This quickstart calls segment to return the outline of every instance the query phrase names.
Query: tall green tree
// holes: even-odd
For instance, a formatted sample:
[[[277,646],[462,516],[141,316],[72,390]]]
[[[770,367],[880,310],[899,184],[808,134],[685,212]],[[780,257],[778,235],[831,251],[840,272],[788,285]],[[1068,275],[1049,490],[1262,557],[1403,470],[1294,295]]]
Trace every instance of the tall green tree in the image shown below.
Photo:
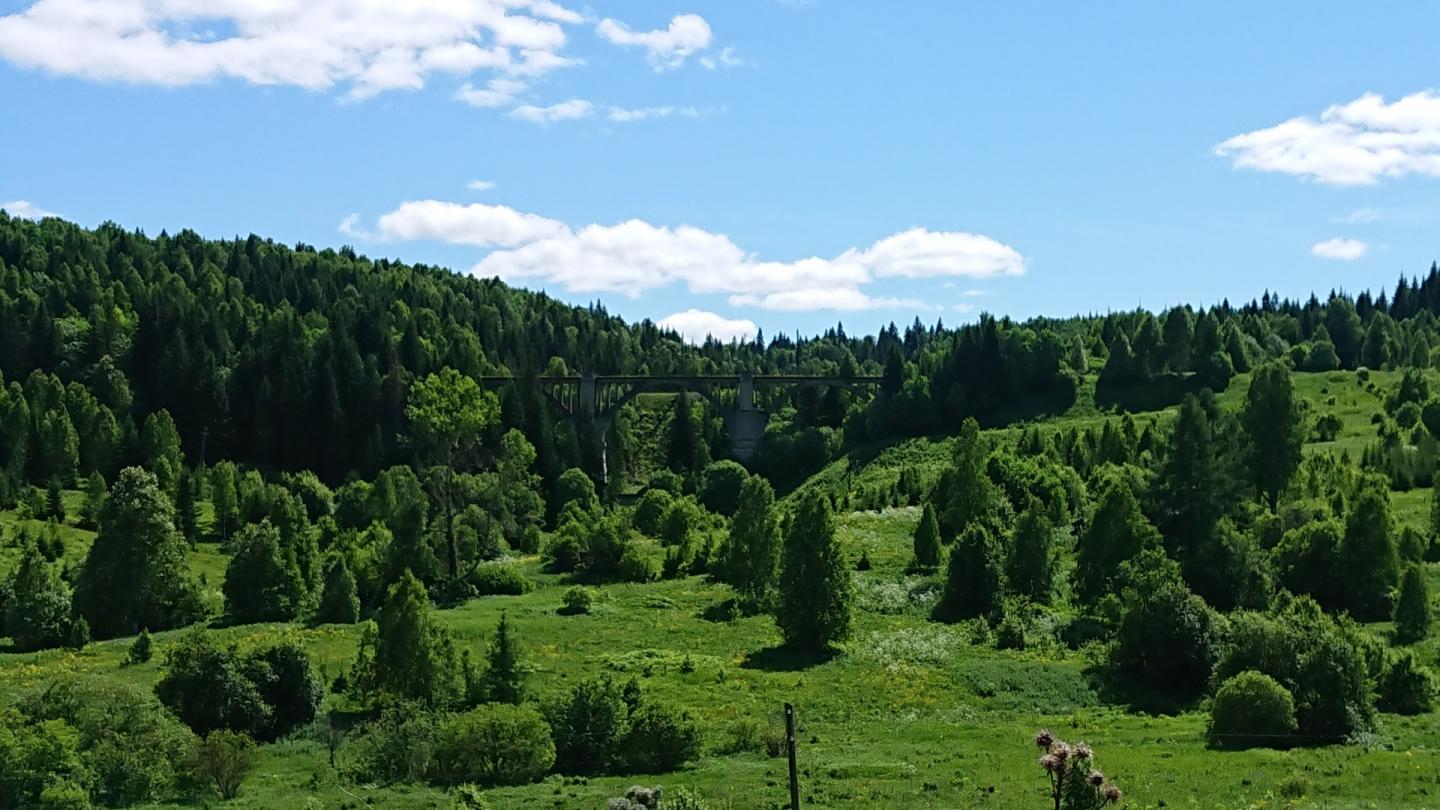
[[[154,474],[132,467],[121,470],[102,510],[99,531],[79,574],[75,595],[76,610],[85,618],[97,639],[135,633],[142,628],[158,630],[181,626],[203,618],[204,609],[197,583],[191,575],[187,558],[188,546],[174,529],[172,504],[160,489]]]
[[[972,523],[992,520],[1000,504],[1000,494],[987,474],[986,465],[989,449],[974,418],[967,418],[962,424],[960,433],[956,438],[950,465],[939,477],[932,494],[942,538],[951,540]]]
[[[742,599],[754,606],[768,605],[775,583],[780,550],[780,529],[773,488],[768,481],[756,474],[747,478],[741,487],[735,514],[731,521],[730,532],[722,544],[717,568],[723,578],[733,586]]]
[[[226,614],[236,623],[291,620],[298,616],[306,597],[306,589],[297,565],[282,552],[280,532],[267,519],[259,524],[249,525],[237,535],[235,552],[227,566],[223,588]]]
[[[1400,582],[1400,560],[1393,532],[1387,484],[1377,477],[1365,480],[1354,497],[1346,517],[1345,532],[1338,559],[1345,589],[1345,605],[1356,618],[1365,621],[1385,620],[1391,615],[1390,593]]]
[[[480,680],[479,691],[485,702],[505,703],[519,705],[524,701],[524,677],[518,644],[511,631],[507,616],[503,611],[486,656],[487,667]]]
[[[1121,564],[1135,556],[1145,549],[1160,542],[1160,534],[1143,514],[1129,479],[1120,468],[1112,468],[1103,473],[1096,505],[1088,525],[1077,543],[1075,578],[1075,589],[1082,603],[1093,606],[1104,595],[1114,591],[1113,586]]]
[[[412,573],[406,570],[391,588],[373,624],[368,625],[363,633],[352,680],[360,694],[370,697],[389,697],[419,701],[432,706],[447,705],[460,696],[459,668],[453,641],[448,631],[435,615],[424,586]]]
[[[143,466],[154,474],[161,490],[173,499],[176,495],[178,482],[184,468],[184,458],[181,448],[181,440],[174,420],[168,410],[162,409],[150,414],[145,420],[140,436],[140,449]]]
[[[1402,580],[1393,615],[1396,638],[1403,643],[1410,643],[1421,640],[1428,636],[1431,620],[1431,611],[1427,586],[1424,574],[1419,565],[1412,564],[1408,567]]]
[[[451,368],[447,367],[413,384],[410,390],[406,413],[417,438],[433,462],[443,466],[441,499],[443,504],[448,568],[451,579],[459,576],[459,554],[454,529],[454,471],[480,443],[486,431],[499,417],[498,401],[493,394],[482,390],[476,381]]]
[[[987,527],[981,524],[972,524],[963,531],[950,552],[944,590],[936,612],[948,621],[997,614],[1005,591],[1005,558],[1000,544]]]
[[[1047,604],[1051,601],[1054,589],[1055,562],[1053,544],[1055,529],[1048,516],[1046,507],[1039,499],[1031,496],[1016,526],[1013,548],[1008,558],[1007,575],[1009,588],[1015,593],[1038,603]]]
[[[672,414],[667,452],[667,461],[670,469],[687,477],[697,472],[703,465],[706,455],[702,439],[694,416],[690,392],[682,392],[675,397],[675,406]]]
[[[343,555],[333,554],[326,560],[322,591],[315,617],[318,623],[333,623],[350,624],[358,621],[360,605],[355,579]]]
[[[940,530],[934,507],[930,501],[926,501],[923,507],[921,516],[913,537],[913,567],[918,570],[932,570],[939,565],[941,550]]]
[[[789,524],[784,544],[776,619],[786,646],[803,650],[822,651],[850,635],[854,596],[850,570],[836,535],[829,500],[822,492],[812,490],[804,495]]]
[[[1304,439],[1304,430],[1299,404],[1293,389],[1290,372],[1281,362],[1272,362],[1258,368],[1252,376],[1241,418],[1249,451],[1248,465],[1251,480],[1258,493],[1265,498],[1272,512],[1276,510],[1280,494],[1288,484],[1299,465],[1301,449]]]
[[[20,652],[61,646],[69,639],[72,624],[71,589],[59,578],[54,565],[47,562],[34,543],[27,540],[23,542],[19,564],[14,570],[8,582],[8,596],[3,606],[3,628]]]
[[[227,545],[232,534],[240,528],[240,517],[237,486],[238,482],[236,467],[232,464],[225,461],[213,467],[211,474],[210,491],[213,514],[211,532],[213,541],[222,545]]]

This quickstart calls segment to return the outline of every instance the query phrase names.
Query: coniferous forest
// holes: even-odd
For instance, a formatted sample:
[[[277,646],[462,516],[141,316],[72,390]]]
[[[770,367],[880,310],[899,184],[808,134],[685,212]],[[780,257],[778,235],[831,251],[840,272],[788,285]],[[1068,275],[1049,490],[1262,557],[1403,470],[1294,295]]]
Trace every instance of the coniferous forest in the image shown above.
[[[851,336],[845,329],[690,345],[676,333],[450,270],[250,237],[225,240],[0,216],[0,809],[156,806],[331,807],[775,808],[790,806],[783,704],[794,704],[800,792],[807,807],[1432,806],[1439,802],[1433,589],[1440,574],[1440,273],[1436,266],[1367,292],[1332,291],[1018,322],[988,315]],[[769,420],[755,456],[737,461],[715,402],[689,393],[642,393],[620,411],[603,442],[595,423],[567,418],[536,380],[581,374],[877,376],[874,387],[779,387],[761,394]]]

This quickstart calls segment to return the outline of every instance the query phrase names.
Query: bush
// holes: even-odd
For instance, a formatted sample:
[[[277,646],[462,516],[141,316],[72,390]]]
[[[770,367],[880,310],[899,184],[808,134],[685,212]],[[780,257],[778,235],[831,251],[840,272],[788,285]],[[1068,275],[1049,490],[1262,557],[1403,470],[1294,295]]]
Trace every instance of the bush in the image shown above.
[[[556,754],[555,767],[560,773],[589,774],[604,772],[616,759],[618,742],[625,733],[629,710],[620,688],[606,675],[578,683],[568,695],[550,705],[545,712],[553,733]]]
[[[644,553],[644,551],[632,543],[625,550],[622,555],[618,566],[617,577],[620,581],[642,583],[654,580],[658,574],[657,566],[651,557]]]
[[[254,741],[246,735],[225,730],[217,730],[197,742],[191,758],[191,767],[198,778],[214,785],[223,800],[234,799],[253,768],[257,759]]]
[[[1211,719],[1208,733],[1212,743],[1225,746],[1267,745],[1274,747],[1297,730],[1294,700],[1289,690],[1269,676],[1252,670],[1247,670],[1227,680],[1219,687],[1211,705]]]
[[[647,702],[640,705],[629,717],[629,726],[620,742],[620,756],[625,770],[638,773],[656,773],[672,770],[687,761],[698,758],[700,739],[698,728],[688,713],[660,703]]]
[[[88,791],[81,785],[71,780],[60,780],[49,783],[40,793],[37,810],[90,810],[92,806]]]
[[[153,653],[153,646],[151,637],[147,629],[142,629],[128,649],[126,663],[132,665],[138,665],[146,663],[151,660]]]
[[[516,565],[501,562],[488,562],[477,565],[468,577],[468,581],[473,585],[478,595],[522,595],[533,590],[534,585]]]
[[[1385,669],[1378,683],[1379,700],[1378,705],[1382,710],[1402,714],[1422,714],[1431,711],[1437,690],[1436,678],[1430,669],[1421,665],[1413,650],[1403,650],[1391,654],[1387,659]]]
[[[551,536],[544,545],[541,558],[547,570],[556,573],[567,573],[575,571],[581,563],[584,547],[582,540],[578,534],[578,530],[570,526],[566,526]]]
[[[589,589],[579,586],[573,586],[565,591],[562,597],[563,605],[560,612],[566,615],[589,614],[593,598]]]
[[[637,530],[650,537],[658,537],[664,517],[672,504],[674,499],[670,492],[662,489],[648,489],[638,500],[634,508],[633,523]]]
[[[749,474],[743,466],[733,460],[723,460],[706,465],[701,474],[697,494],[698,499],[705,508],[712,512],[729,517],[733,515],[737,507],[740,490]]]
[[[549,727],[538,712],[529,707],[500,704],[487,704],[447,720],[439,727],[434,757],[434,779],[444,784],[453,785],[471,782],[484,786],[525,784],[540,779],[555,764],[555,749]]]
[[[437,729],[434,716],[419,703],[395,702],[385,707],[377,718],[363,726],[350,748],[349,762],[346,769],[350,777],[363,782],[389,783],[424,779],[431,768],[437,739]]]
[[[209,633],[197,630],[168,651],[165,674],[155,686],[156,695],[178,718],[198,734],[205,735],[220,729],[241,732],[265,741],[277,739],[313,719],[324,690],[314,672],[307,652],[295,642],[283,642],[242,655],[233,647],[221,648]]]

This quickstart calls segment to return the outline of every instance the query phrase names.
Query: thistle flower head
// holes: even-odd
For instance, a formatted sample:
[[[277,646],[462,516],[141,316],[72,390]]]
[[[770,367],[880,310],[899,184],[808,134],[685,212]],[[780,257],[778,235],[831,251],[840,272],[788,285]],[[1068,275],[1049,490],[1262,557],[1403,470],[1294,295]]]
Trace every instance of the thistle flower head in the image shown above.
[[[1034,741],[1037,746],[1043,749],[1048,749],[1055,739],[1053,734],[1048,730],[1041,730],[1035,734]]]
[[[1101,787],[1104,783],[1104,777],[1103,773],[1097,770],[1091,772],[1088,778],[1091,785],[1097,787]]]
[[[1053,746],[1052,753],[1062,761],[1069,757],[1072,753],[1071,747],[1067,744],[1063,742],[1057,742],[1057,744]]]
[[[1113,803],[1118,802],[1122,796],[1120,789],[1114,785],[1104,785],[1101,791],[1106,801]]]
[[[1089,759],[1093,757],[1093,751],[1089,745],[1083,742],[1076,745],[1074,749],[1075,756],[1079,758]]]
[[[1060,764],[1059,759],[1052,754],[1047,754],[1039,757],[1039,764],[1045,771],[1054,772]]]

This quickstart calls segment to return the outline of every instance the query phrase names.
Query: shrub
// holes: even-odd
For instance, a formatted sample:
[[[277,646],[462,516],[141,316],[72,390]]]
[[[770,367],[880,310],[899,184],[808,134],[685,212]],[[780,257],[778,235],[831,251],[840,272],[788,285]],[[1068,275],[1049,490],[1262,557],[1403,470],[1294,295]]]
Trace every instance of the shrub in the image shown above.
[[[346,769],[349,775],[359,781],[385,783],[422,780],[431,769],[437,737],[435,717],[420,703],[396,702],[386,706],[378,717],[361,728],[350,750],[349,762]]]
[[[126,662],[131,665],[138,665],[146,663],[151,660],[153,653],[153,646],[151,637],[147,629],[142,629],[128,649]]]
[[[538,712],[529,707],[500,704],[487,704],[446,720],[438,730],[433,767],[434,779],[445,784],[453,785],[471,782],[484,786],[524,784],[538,780],[555,764],[555,749],[549,727]]]
[[[603,772],[615,761],[618,742],[624,734],[628,716],[628,708],[620,688],[606,675],[578,683],[568,695],[551,704],[545,712],[554,736],[556,770],[562,773],[587,774]]]
[[[1211,719],[1208,733],[1212,743],[1226,746],[1273,745],[1297,730],[1294,700],[1289,690],[1269,676],[1251,669],[1228,679],[1219,687],[1211,705]]]
[[[89,810],[92,806],[88,792],[82,785],[70,780],[60,780],[49,783],[41,792],[38,798],[37,810]]]
[[[562,607],[560,612],[566,615],[589,614],[593,598],[589,589],[579,586],[573,586],[565,591],[562,597]]]
[[[197,742],[191,758],[191,766],[197,777],[214,785],[223,800],[234,799],[253,768],[257,759],[254,741],[246,735],[226,730],[216,730]]]
[[[1386,711],[1402,714],[1421,714],[1431,711],[1437,690],[1436,678],[1430,669],[1422,665],[1413,650],[1400,650],[1387,657],[1386,665],[1378,684],[1379,707]]]
[[[644,702],[630,715],[628,728],[619,744],[621,762],[626,770],[638,773],[654,773],[672,770],[687,761],[698,758],[700,739],[698,727],[688,713],[661,703]]]
[[[743,466],[733,460],[722,460],[707,465],[701,473],[697,493],[698,500],[708,510],[728,517],[734,514],[737,506],[740,491],[749,474]]]
[[[659,574],[654,560],[635,544],[631,543],[627,546],[620,559],[617,572],[617,577],[620,581],[642,583],[654,580]]]
[[[164,675],[154,688],[157,696],[179,719],[201,736],[221,729],[239,732],[264,740],[276,739],[313,720],[324,690],[314,672],[307,652],[295,642],[282,642],[242,655],[233,647],[221,648],[209,633],[197,630],[169,651]]]
[[[473,585],[478,595],[522,595],[532,590],[534,585],[516,565],[501,562],[488,562],[477,565],[468,577],[469,582]]]
[[[650,537],[658,537],[664,517],[672,504],[674,499],[671,493],[665,489],[651,489],[647,490],[637,501],[634,509],[633,524],[638,531]]]
[[[542,559],[547,570],[557,573],[567,573],[575,571],[580,565],[584,549],[582,541],[578,534],[578,527],[567,525],[550,537],[543,547]]]

